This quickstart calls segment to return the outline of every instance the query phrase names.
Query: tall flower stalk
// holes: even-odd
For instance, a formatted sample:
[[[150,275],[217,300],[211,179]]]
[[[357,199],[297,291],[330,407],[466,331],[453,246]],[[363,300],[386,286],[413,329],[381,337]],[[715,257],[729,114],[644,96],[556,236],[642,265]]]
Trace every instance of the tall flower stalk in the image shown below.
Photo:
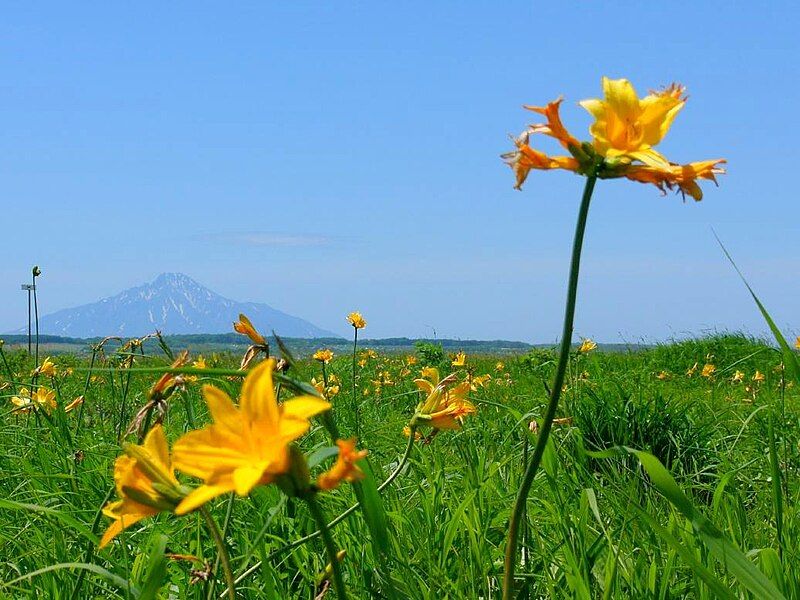
[[[360,312],[351,312],[347,317],[348,322],[353,326],[354,332],[352,359],[352,411],[355,421],[354,429],[356,438],[360,438],[360,426],[359,403],[357,395],[356,375],[357,361],[358,331],[366,326],[366,322]]]
[[[564,126],[559,115],[561,98],[542,107],[530,106],[524,107],[545,117],[547,123],[533,124],[515,140],[516,150],[503,156],[516,175],[516,188],[520,189],[531,170],[565,169],[586,177],[573,242],[564,320],[558,361],[548,403],[540,426],[534,451],[526,467],[513,507],[505,554],[503,598],[509,600],[514,596],[514,575],[517,559],[518,541],[528,495],[541,462],[558,408],[571,348],[582,247],[590,203],[597,179],[626,178],[637,182],[653,184],[663,192],[674,190],[697,201],[703,198],[697,180],[716,180],[715,175],[725,173],[720,165],[726,161],[719,159],[697,162],[682,165],[670,162],[654,148],[665,136],[677,114],[685,105],[684,87],[673,84],[640,99],[627,79],[613,80],[603,77],[604,99],[585,100],[580,104],[596,119],[590,129],[592,142],[582,142],[571,135]],[[571,156],[550,156],[529,146],[531,136],[542,134],[556,139]]]

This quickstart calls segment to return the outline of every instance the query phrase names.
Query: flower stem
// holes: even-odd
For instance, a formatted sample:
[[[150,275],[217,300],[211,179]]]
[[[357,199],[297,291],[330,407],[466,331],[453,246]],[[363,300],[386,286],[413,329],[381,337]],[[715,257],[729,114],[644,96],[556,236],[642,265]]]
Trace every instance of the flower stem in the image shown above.
[[[235,582],[231,568],[229,556],[221,533],[209,510],[204,506],[199,509],[205,520],[217,547],[218,557],[222,563],[223,569],[227,584],[227,593],[230,599],[235,599]]]
[[[506,546],[503,594],[503,600],[509,600],[513,597],[514,577],[517,556],[518,536],[530,489],[543,456],[558,406],[570,352],[582,247],[592,193],[597,179],[596,175],[590,175],[587,179],[583,193],[574,236],[564,321],[558,362],[553,384],[550,393],[550,398],[531,459],[528,464],[514,504]]]
[[[338,550],[325,519],[316,497],[316,493],[312,492],[304,497],[307,503],[312,516],[322,537],[333,573],[332,579],[337,596],[340,600],[346,600],[347,594],[342,577],[341,570],[341,566],[337,557]]]
[[[354,326],[354,336],[352,360],[352,404],[355,421],[355,436],[358,440],[360,431],[358,403],[356,384],[356,366],[357,364],[356,359],[358,335],[358,328]]]

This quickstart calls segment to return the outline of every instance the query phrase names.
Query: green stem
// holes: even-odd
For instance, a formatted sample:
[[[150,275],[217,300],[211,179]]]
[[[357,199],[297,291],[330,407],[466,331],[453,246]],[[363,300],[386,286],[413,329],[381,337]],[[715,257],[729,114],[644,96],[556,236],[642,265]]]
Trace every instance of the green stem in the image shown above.
[[[356,385],[356,367],[357,363],[356,356],[357,352],[358,328],[354,326],[354,337],[352,361],[352,394],[353,412],[355,419],[355,437],[359,439],[359,427],[360,429],[357,392]]]
[[[416,424],[410,427],[409,440],[404,453],[395,469],[385,481],[376,489],[381,492],[385,489],[400,475],[409,459],[414,446],[414,440],[416,429]],[[273,551],[267,556],[265,560],[271,559],[285,552],[300,546],[320,536],[320,531],[316,531],[312,533],[283,546]],[[359,508],[359,504],[354,504],[327,524],[328,529],[332,529]],[[236,584],[242,581],[249,575],[259,568],[263,561],[259,561],[252,566],[248,568],[236,578]],[[245,562],[249,560],[249,555]]]
[[[12,385],[13,394],[17,395],[17,385],[12,371],[7,361],[6,356],[4,352],[2,347],[2,343],[0,343],[0,358],[1,358],[10,381]]]
[[[235,599],[235,582],[231,568],[229,556],[221,533],[209,510],[204,506],[199,509],[204,518],[216,545],[218,553],[218,557],[222,563],[223,569],[227,584],[227,593],[230,599]]]
[[[84,407],[86,403],[86,398],[91,380],[92,372],[96,359],[98,348],[94,346],[92,348],[92,355],[89,368],[86,375],[83,393],[84,402],[80,405],[78,415],[75,432],[76,436],[79,432],[83,421]]]
[[[523,477],[515,502],[510,523],[505,556],[505,566],[503,592],[503,600],[510,600],[513,596],[514,581],[519,531],[529,492],[542,458],[549,436],[558,406],[570,353],[582,246],[590,203],[597,177],[593,175],[587,177],[579,211],[573,243],[566,306],[559,358],[549,401],[534,451]]]
[[[313,518],[322,537],[332,569],[334,587],[339,600],[346,600],[347,594],[342,577],[341,568],[337,555],[338,550],[325,519],[316,497],[316,493],[313,492],[304,497]]]

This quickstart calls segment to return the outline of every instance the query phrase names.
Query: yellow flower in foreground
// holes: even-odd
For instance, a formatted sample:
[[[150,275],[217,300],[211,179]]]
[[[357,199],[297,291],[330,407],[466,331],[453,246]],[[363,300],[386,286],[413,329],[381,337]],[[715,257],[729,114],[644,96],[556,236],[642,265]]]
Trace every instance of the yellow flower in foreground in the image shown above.
[[[716,366],[712,364],[708,363],[704,365],[704,366],[701,372],[701,377],[711,378],[716,371]]]
[[[256,345],[265,345],[267,340],[260,334],[257,331],[248,318],[243,314],[239,314],[239,320],[233,324],[234,330],[239,333],[245,335]]]
[[[423,370],[423,378],[415,380],[416,386],[425,394],[425,398],[419,404],[412,422],[421,425],[429,425],[436,429],[458,429],[461,425],[465,416],[475,413],[475,406],[466,398],[470,390],[470,385],[467,381],[455,384],[457,374],[452,374],[440,380],[438,370],[434,368],[427,368]]]
[[[351,312],[347,317],[347,321],[356,329],[361,329],[365,327],[367,323],[363,317],[360,312]]]
[[[16,407],[16,412],[30,412],[34,407],[30,393],[28,389],[24,387],[20,389],[18,394],[10,399],[11,403]]]
[[[56,367],[49,357],[46,357],[40,366],[33,371],[32,376],[41,375],[47,376],[52,378],[56,376]]]
[[[452,366],[460,367],[465,365],[466,361],[466,355],[463,351],[459,351],[451,362]]]
[[[667,160],[653,148],[664,138],[677,114],[685,106],[684,87],[678,84],[673,84],[658,92],[653,92],[640,100],[631,83],[626,79],[613,80],[603,76],[602,81],[604,100],[596,99],[585,100],[579,103],[595,118],[595,123],[589,128],[594,140],[594,146],[601,155],[608,157],[625,157],[638,160],[652,166],[667,166]]]
[[[353,438],[348,440],[337,440],[337,444],[339,451],[337,460],[333,467],[319,476],[317,482],[317,486],[323,490],[330,490],[336,487],[343,481],[352,482],[363,479],[364,474],[356,463],[367,455],[367,450],[356,451],[356,440]]]
[[[82,405],[84,402],[84,397],[85,396],[81,395],[76,397],[73,401],[66,405],[64,408],[65,413],[68,413]]]
[[[183,495],[183,490],[174,475],[170,460],[167,440],[160,425],[156,425],[148,433],[142,446],[130,444],[125,447],[125,454],[117,458],[114,469],[114,476],[117,493],[122,499],[105,505],[102,513],[114,520],[101,539],[100,548],[104,547],[123,530],[143,519],[164,511],[173,512]]]
[[[214,423],[201,430],[190,431],[175,443],[173,459],[176,469],[203,480],[204,484],[187,496],[176,509],[176,514],[185,514],[215,497],[233,490],[240,496],[246,496],[256,485],[269,483],[278,475],[285,473],[290,468],[289,444],[304,434],[310,427],[309,418],[330,408],[330,403],[313,396],[299,396],[278,404],[276,400],[272,375],[276,362],[272,357],[257,366],[248,374],[243,384],[238,409],[224,391],[209,385],[203,386],[203,393]]]
[[[596,349],[598,345],[594,341],[589,338],[585,338],[578,349],[578,353],[588,353]]]
[[[316,351],[313,355],[313,359],[321,362],[326,364],[330,362],[334,355],[333,351],[329,349],[321,349]]]
[[[592,142],[580,142],[567,131],[560,119],[560,98],[543,107],[525,106],[525,108],[544,116],[547,122],[532,125],[515,140],[516,150],[502,156],[516,174],[516,188],[520,189],[532,169],[564,169],[584,175],[605,178],[625,177],[637,182],[654,184],[663,192],[674,189],[697,200],[702,199],[702,192],[697,184],[698,179],[716,181],[716,175],[726,172],[719,166],[726,161],[719,159],[689,163],[682,165],[670,162],[654,148],[665,136],[677,114],[685,104],[685,88],[676,83],[640,99],[631,83],[625,79],[614,80],[604,77],[602,81],[604,98],[587,100],[580,103],[596,120],[590,128]],[[536,134],[542,134],[555,138],[572,156],[550,156],[530,146],[530,137]]]
[[[56,408],[56,395],[54,391],[44,387],[38,387],[32,396],[32,400],[42,408],[51,409],[51,410]]]

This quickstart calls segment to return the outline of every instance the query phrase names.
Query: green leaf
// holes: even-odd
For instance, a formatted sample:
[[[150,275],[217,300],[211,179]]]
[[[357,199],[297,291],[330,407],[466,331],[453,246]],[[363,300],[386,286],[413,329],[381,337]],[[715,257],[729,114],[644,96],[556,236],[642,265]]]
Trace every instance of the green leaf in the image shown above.
[[[711,552],[730,572],[738,581],[759,599],[768,600],[776,600],[784,598],[772,582],[735,546],[731,543],[715,525],[698,511],[679,487],[669,472],[657,458],[649,453],[625,447],[619,447],[606,452],[588,453],[596,458],[607,458],[615,454],[626,453],[636,456],[647,473],[651,482],[691,523],[695,533]]]
[[[168,539],[166,535],[158,534],[154,542],[151,547],[150,557],[145,572],[146,574],[139,598],[142,600],[154,600],[160,588],[164,585],[167,573],[167,560],[165,556],[165,551]]]
[[[747,281],[729,253],[718,237],[717,240],[726,256],[740,277],[753,299],[779,345],[785,367],[791,377],[800,384],[800,362],[797,356],[784,337],[766,309]]]
[[[60,570],[69,569],[79,569],[94,573],[99,576],[110,584],[122,590],[127,592],[134,598],[139,600],[140,596],[140,591],[128,581],[117,575],[98,565],[87,563],[57,563],[25,574],[15,579],[0,584],[0,588],[9,587],[24,581],[30,580],[39,575]]]
[[[389,541],[386,516],[382,501],[379,494],[374,473],[367,458],[358,463],[365,475],[364,479],[354,484],[354,490],[372,538],[373,543],[379,554],[384,555],[388,554],[389,546]]]
[[[12,500],[0,499],[0,508],[25,512],[33,512],[52,517],[66,525],[71,527],[88,539],[94,544],[98,544],[99,538],[89,528],[66,512],[52,508],[39,505],[16,502]]]

